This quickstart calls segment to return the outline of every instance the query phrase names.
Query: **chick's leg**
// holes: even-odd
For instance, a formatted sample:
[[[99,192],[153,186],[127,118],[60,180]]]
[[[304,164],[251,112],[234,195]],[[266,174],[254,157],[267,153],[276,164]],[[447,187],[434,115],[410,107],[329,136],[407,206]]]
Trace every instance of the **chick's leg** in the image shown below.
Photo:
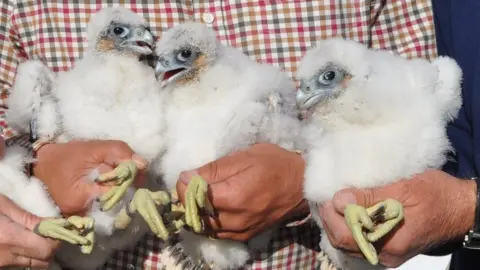
[[[176,232],[186,225],[190,227],[197,233],[201,233],[203,228],[199,212],[199,208],[205,209],[208,214],[213,215],[213,207],[207,196],[208,185],[202,177],[198,176],[194,176],[187,187],[185,206],[178,204],[178,197],[175,190],[170,192],[163,191],[153,192],[146,189],[141,189],[137,190],[132,200],[119,214],[116,218],[115,227],[118,229],[124,229],[132,222],[132,214],[138,212],[144,219],[150,228],[157,236],[166,241],[168,240],[170,232]],[[157,208],[159,205],[164,206],[160,214]],[[168,220],[168,226],[166,226],[162,217]]]
[[[127,161],[120,164],[113,170],[107,173],[101,175],[94,181],[102,183],[115,181],[116,185],[110,189],[110,191],[102,195],[99,199],[103,211],[107,211],[111,209],[114,205],[120,201],[122,197],[127,191],[134,181],[137,173],[137,167],[135,161]]]
[[[84,217],[72,216],[67,219],[62,218],[52,219],[46,219],[37,224],[34,229],[36,233],[42,236],[65,241],[72,244],[81,246],[82,253],[89,254],[92,252],[94,243],[94,220],[89,217]]]
[[[214,216],[214,210],[212,205],[207,195],[208,187],[208,183],[200,176],[193,176],[187,187],[185,203],[185,223],[190,227],[197,233],[200,233],[204,230],[201,218],[199,214],[199,208],[204,209],[209,215]]]
[[[390,199],[386,200],[366,209],[358,205],[352,204],[347,205],[344,211],[345,220],[352,233],[355,240],[360,249],[369,262],[373,265],[378,264],[378,255],[375,249],[371,243],[377,241],[395,228],[404,218],[403,206],[400,202]],[[369,233],[364,233],[363,228],[368,229]]]
[[[135,194],[132,200],[117,216],[115,222],[115,227],[118,229],[125,229],[130,223],[132,214],[138,212],[146,222],[153,233],[165,241],[169,238],[169,233],[161,216],[156,206],[163,206],[167,213],[171,211],[171,197],[169,193],[165,191],[161,191],[153,192],[146,189],[138,189]]]

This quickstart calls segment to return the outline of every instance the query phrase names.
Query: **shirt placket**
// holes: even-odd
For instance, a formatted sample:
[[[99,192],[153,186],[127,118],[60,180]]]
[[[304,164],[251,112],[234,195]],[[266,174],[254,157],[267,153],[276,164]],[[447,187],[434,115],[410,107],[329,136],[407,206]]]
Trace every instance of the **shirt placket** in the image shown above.
[[[219,0],[211,0],[209,1],[193,1],[192,7],[193,11],[193,19],[198,22],[202,22],[215,31],[219,40],[225,44],[230,44],[229,39],[228,33],[226,25],[225,14],[225,8],[224,10],[225,1]]]

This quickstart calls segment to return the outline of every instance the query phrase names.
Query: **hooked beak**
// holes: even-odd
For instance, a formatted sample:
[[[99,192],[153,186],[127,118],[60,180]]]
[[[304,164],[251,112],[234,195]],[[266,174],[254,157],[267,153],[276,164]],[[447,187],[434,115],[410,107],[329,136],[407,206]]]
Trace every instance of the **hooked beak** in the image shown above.
[[[188,71],[189,67],[185,65],[177,64],[172,57],[165,56],[160,56],[157,63],[155,67],[155,76],[157,80],[161,82],[161,87],[163,88],[176,80]]]
[[[302,111],[310,109],[313,106],[328,99],[328,95],[324,91],[312,90],[307,85],[307,87],[299,89],[297,92],[296,97],[296,104],[298,109]]]
[[[133,29],[133,33],[132,37],[127,40],[123,41],[121,45],[130,47],[133,51],[138,53],[142,55],[148,55],[152,53],[154,49],[154,37],[150,30],[149,30],[143,26],[140,26]]]

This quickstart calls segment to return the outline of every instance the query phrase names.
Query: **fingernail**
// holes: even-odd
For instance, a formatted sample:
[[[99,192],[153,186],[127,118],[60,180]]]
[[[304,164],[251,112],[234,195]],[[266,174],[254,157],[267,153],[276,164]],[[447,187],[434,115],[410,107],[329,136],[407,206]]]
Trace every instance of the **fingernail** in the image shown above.
[[[145,159],[140,156],[136,154],[135,153],[132,157],[132,159],[137,165],[138,169],[142,169],[140,170],[146,169],[148,165],[148,161],[145,160]]]
[[[339,211],[343,212],[343,209],[349,204],[356,204],[356,199],[355,195],[350,192],[340,192],[335,195],[333,200],[333,204],[336,210]]]
[[[327,223],[327,227],[328,225],[330,220],[329,215],[329,211],[326,210],[330,207],[332,207],[332,202],[330,201],[328,201],[319,206],[319,214],[323,222],[323,223]]]
[[[319,205],[319,213],[320,215],[325,214],[326,210],[325,212],[325,209],[332,206],[332,202],[331,201],[327,201]]]
[[[192,170],[188,171],[184,171],[182,174],[181,172],[179,179],[182,183],[187,184],[191,181],[192,177],[198,175],[198,171],[196,170]]]

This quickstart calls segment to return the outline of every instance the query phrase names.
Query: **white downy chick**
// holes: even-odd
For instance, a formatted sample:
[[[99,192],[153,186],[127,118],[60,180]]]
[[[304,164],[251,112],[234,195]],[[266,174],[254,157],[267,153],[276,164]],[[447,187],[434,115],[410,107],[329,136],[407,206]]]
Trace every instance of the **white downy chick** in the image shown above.
[[[162,151],[164,126],[162,103],[162,94],[152,68],[138,60],[140,56],[152,54],[154,45],[154,38],[144,19],[126,8],[104,8],[92,16],[88,25],[88,49],[82,59],[76,62],[75,67],[66,72],[60,73],[53,81],[49,97],[53,95],[54,109],[41,109],[34,115],[39,119],[49,119],[49,121],[38,121],[39,136],[52,137],[61,142],[77,139],[111,139],[124,141],[139,155],[152,162]],[[129,187],[127,192],[115,206],[107,211],[102,211],[100,202],[94,201],[89,215],[95,219],[96,243],[92,254],[86,255],[80,254],[74,245],[64,245],[57,256],[64,266],[76,269],[94,269],[102,265],[114,251],[132,245],[147,231],[144,223],[135,221],[127,230],[114,230],[114,221],[119,212],[133,198],[135,188]],[[33,112],[26,110],[25,101],[20,103],[21,98],[12,96],[9,106],[24,108],[23,117],[16,121],[19,126],[24,126],[29,117],[34,117]],[[32,89],[28,87],[22,91],[12,92],[17,96],[22,95],[39,104],[47,104],[43,95],[31,97]],[[95,171],[91,173],[92,182],[99,176],[99,172]],[[42,77],[39,71],[37,79]]]
[[[287,149],[293,149],[294,141],[299,131],[299,122],[296,117],[295,98],[295,86],[285,73],[270,65],[260,64],[252,60],[238,49],[222,45],[217,39],[215,33],[204,24],[189,22],[174,27],[163,34],[157,45],[157,54],[159,58],[156,68],[156,76],[162,83],[163,88],[167,95],[165,104],[167,124],[165,155],[161,159],[161,170],[168,190],[174,188],[181,172],[199,167],[232,152],[260,142],[268,142],[277,144]],[[230,269],[240,267],[250,258],[249,249],[244,243],[225,240],[214,240],[182,229],[181,234],[182,240],[181,244],[192,261],[202,260],[216,269]],[[271,230],[251,240],[249,244],[252,249],[259,249],[267,245],[270,238]]]
[[[305,55],[299,66],[297,77],[301,84],[301,88],[297,95],[297,105],[307,118],[303,124],[301,137],[297,146],[303,151],[307,164],[305,173],[304,192],[310,206],[311,212],[318,226],[322,227],[318,212],[318,206],[332,198],[335,192],[347,187],[368,188],[382,186],[414,175],[430,168],[441,168],[451,147],[446,132],[447,123],[456,117],[461,105],[461,94],[460,89],[461,71],[458,65],[451,59],[442,57],[431,62],[424,60],[408,60],[385,51],[374,51],[354,41],[336,38],[321,41]],[[382,269],[380,265],[373,266],[365,260],[352,258],[340,251],[333,248],[326,237],[322,237],[320,245],[322,250],[326,252],[335,267],[347,270]]]

